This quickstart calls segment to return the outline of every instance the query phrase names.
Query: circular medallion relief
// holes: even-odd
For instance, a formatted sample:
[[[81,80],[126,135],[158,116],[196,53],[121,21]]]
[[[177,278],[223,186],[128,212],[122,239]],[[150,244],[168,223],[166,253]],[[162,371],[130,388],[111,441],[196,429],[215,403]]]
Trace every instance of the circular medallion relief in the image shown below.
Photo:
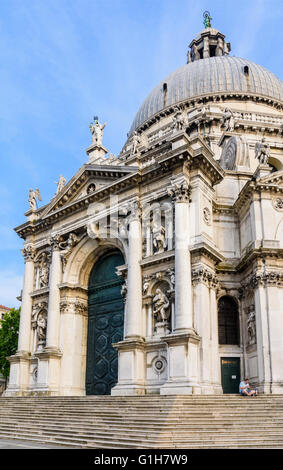
[[[87,190],[87,194],[89,194],[95,191],[96,189],[96,185],[93,183],[92,183],[88,186]]]
[[[203,216],[204,220],[207,225],[211,225],[211,213],[209,209],[210,208],[205,207],[203,210]]]
[[[283,197],[278,197],[280,196],[273,198],[272,203],[273,207],[278,211],[283,211]]]
[[[162,359],[164,358],[158,357],[153,362],[153,366],[156,372],[159,374],[165,370],[166,364],[165,360]]]

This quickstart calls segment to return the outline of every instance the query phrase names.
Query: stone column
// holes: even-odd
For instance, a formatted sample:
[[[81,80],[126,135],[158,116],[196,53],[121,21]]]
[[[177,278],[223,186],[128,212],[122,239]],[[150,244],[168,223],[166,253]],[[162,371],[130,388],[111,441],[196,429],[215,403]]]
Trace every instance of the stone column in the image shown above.
[[[172,333],[161,338],[161,340],[167,343],[168,379],[160,388],[160,394],[164,395],[200,393],[201,389],[199,383],[200,370],[199,369],[199,346],[200,338],[193,327],[192,298],[191,261],[189,247],[190,236],[189,223],[189,201],[190,189],[188,183],[183,179],[182,181],[174,182],[168,192],[175,202],[175,319]]]
[[[33,291],[34,283],[34,257],[35,253],[34,249],[31,245],[27,245],[22,252],[25,259],[25,268],[23,288],[22,299],[22,303],[20,319],[19,336],[18,345],[18,349],[17,354],[22,353],[30,353],[31,326],[32,304],[31,292]]]
[[[11,365],[10,370],[9,383],[8,388],[4,391],[4,396],[23,395],[28,391],[29,385],[29,372],[30,364],[31,342],[31,328],[32,302],[31,293],[34,287],[34,258],[35,252],[32,244],[27,244],[22,252],[25,259],[25,268],[23,288],[22,299],[22,306],[21,310],[19,331],[18,348],[17,353],[9,358],[9,361]]]
[[[125,326],[125,339],[136,339],[143,336],[142,319],[142,274],[140,262],[142,258],[142,237],[140,215],[140,210],[137,201],[131,204],[131,213],[129,217],[128,249],[128,266],[127,289],[126,311]]]
[[[128,252],[127,298],[126,299],[124,336],[125,340],[111,345],[118,350],[118,382],[116,386],[111,389],[111,395],[137,395],[145,393],[145,345],[142,312],[142,274],[140,262],[142,258],[142,238],[139,203],[134,201],[131,205],[131,213],[129,217]]]
[[[184,181],[180,183],[174,183],[168,191],[169,194],[175,202],[175,289],[175,317],[174,332],[179,332],[193,329],[192,300],[191,262],[191,258],[189,249],[190,233],[189,207],[190,193],[190,188],[187,182]]]
[[[45,351],[50,351],[59,352],[60,314],[60,295],[59,284],[61,283],[62,273],[62,266],[59,243],[59,235],[51,236],[50,242],[52,249],[52,259],[50,268],[49,281],[49,294],[48,307],[47,330],[47,334]]]

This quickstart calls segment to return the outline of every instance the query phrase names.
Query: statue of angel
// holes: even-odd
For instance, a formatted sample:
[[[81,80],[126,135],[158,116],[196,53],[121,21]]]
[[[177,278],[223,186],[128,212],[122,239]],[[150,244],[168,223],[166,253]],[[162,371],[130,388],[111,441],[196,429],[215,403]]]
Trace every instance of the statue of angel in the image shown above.
[[[106,123],[103,124],[99,123],[98,118],[96,115],[94,118],[94,125],[92,122],[89,127],[92,135],[92,143],[98,145],[98,146],[102,146],[103,131],[106,125]]]
[[[39,201],[42,201],[41,196],[39,189],[36,189],[35,191],[32,189],[30,189],[29,192],[28,203],[29,201],[30,208],[32,211],[36,211],[37,210],[37,206],[36,199],[37,197]]]
[[[255,157],[258,159],[260,164],[263,164],[267,166],[270,155],[270,146],[266,143],[265,138],[262,138],[262,141],[255,144]]]
[[[56,195],[61,191],[66,183],[66,179],[61,175],[59,175],[59,181],[54,183],[58,185],[57,186]]]

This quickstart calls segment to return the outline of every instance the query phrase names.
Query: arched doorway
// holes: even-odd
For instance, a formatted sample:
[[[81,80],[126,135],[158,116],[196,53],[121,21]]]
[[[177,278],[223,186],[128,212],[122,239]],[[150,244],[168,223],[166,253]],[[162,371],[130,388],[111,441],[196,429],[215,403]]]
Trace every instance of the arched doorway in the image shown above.
[[[88,294],[88,329],[87,352],[86,377],[86,395],[107,395],[111,393],[111,388],[117,383],[118,375],[118,353],[111,345],[123,339],[124,315],[124,304],[121,292],[121,285],[124,281],[115,273],[117,266],[124,264],[124,260],[122,254],[118,251],[112,251],[102,256],[94,266],[90,274]]]

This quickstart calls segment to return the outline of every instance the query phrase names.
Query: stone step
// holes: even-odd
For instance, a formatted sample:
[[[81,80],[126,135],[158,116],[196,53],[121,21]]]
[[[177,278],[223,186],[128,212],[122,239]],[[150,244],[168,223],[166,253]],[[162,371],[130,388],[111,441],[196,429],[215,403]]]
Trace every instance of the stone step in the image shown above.
[[[34,424],[24,425],[23,424],[1,423],[1,430],[13,431],[18,431],[20,430],[24,432],[37,431],[41,434],[46,431],[56,434],[60,434],[60,433],[84,436],[86,434],[91,437],[93,435],[97,435],[101,433],[121,433],[125,434],[138,435],[141,437],[148,437],[150,435],[154,437],[159,436],[166,437],[189,437],[191,433],[195,436],[200,436],[204,434],[214,436],[215,432],[217,432],[217,436],[233,434],[233,436],[242,435],[244,427],[239,427],[227,429],[219,428],[206,429],[194,428],[178,430],[179,429],[168,429],[167,427],[164,429],[158,429],[142,430],[139,428],[125,428],[116,426],[110,427],[102,426],[98,427],[94,426],[92,428],[88,427],[76,427],[66,426]],[[279,429],[276,427],[261,426],[252,428],[252,435],[260,434],[260,436],[265,435],[269,437],[272,435],[281,436],[283,439],[283,428]]]
[[[217,396],[147,397],[34,397],[0,398],[0,438],[26,440],[42,443],[52,443],[77,448],[134,448],[138,449],[171,448],[283,448],[283,396],[260,396],[253,399],[237,396],[226,396]]]

